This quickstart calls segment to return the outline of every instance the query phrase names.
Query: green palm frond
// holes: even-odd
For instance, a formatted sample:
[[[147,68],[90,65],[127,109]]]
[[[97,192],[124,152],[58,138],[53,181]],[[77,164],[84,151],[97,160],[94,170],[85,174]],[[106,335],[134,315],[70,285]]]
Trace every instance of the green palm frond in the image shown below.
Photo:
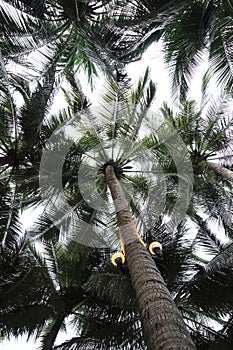
[[[132,92],[132,97],[131,95],[132,103],[134,104],[138,104],[142,103],[146,107],[150,107],[152,101],[153,101],[155,93],[155,86],[151,80],[149,80],[149,69],[148,66],[142,78],[138,80],[137,87]],[[149,82],[149,87],[148,85]]]
[[[41,125],[48,109],[48,103],[50,98],[53,91],[53,87],[55,80],[55,67],[51,66],[46,74],[45,73],[43,88],[39,82],[35,92],[28,99],[25,103],[20,112],[20,122],[22,129],[24,139],[23,140],[28,148],[32,147],[36,142],[37,144],[39,140],[39,136]]]
[[[5,67],[4,62],[2,62],[0,56],[2,77],[1,78],[2,86],[0,91],[1,111],[2,115],[1,120],[2,132],[0,137],[1,143],[1,155],[3,155],[2,160],[2,165],[9,164],[10,162],[14,163],[14,158],[16,155],[16,145],[18,141],[18,118],[14,98],[10,89],[11,88],[9,79]]]
[[[223,245],[214,232],[212,232],[211,227],[211,223],[213,226],[216,222],[208,220],[203,220],[198,214],[194,214],[196,215],[191,218],[196,222],[199,227],[199,229],[195,239],[196,243],[199,242],[200,245],[202,250],[205,251],[206,254],[215,255],[219,253],[223,247]]]
[[[26,333],[28,337],[33,337],[41,332],[43,328],[44,324],[47,320],[48,316],[53,317],[54,313],[52,308],[42,304],[34,304],[30,305],[23,305],[17,309],[17,308],[12,309],[6,313],[6,311],[2,313],[0,319],[1,329],[1,333],[4,337],[9,335],[17,337]]]
[[[223,10],[224,4],[215,4],[211,1],[203,2],[198,1],[190,7],[184,3],[184,8],[173,17],[170,22],[165,28],[165,34],[164,36],[167,50],[166,57],[167,61],[170,62],[171,66],[175,65],[174,81],[175,87],[179,86],[181,89],[181,97],[188,91],[188,85],[190,78],[194,75],[195,69],[201,61],[205,50],[209,52],[209,62],[210,72],[215,73],[220,85],[222,84],[230,90],[232,84],[231,63],[232,59],[229,54],[229,48],[231,41],[229,29],[231,25],[231,16]],[[179,22],[175,22],[179,17]]]
[[[44,262],[33,248],[30,248],[24,244],[19,251],[15,250],[12,259],[12,264],[7,261],[1,260],[1,280],[0,284],[1,294],[1,308],[5,310],[1,314],[1,319],[0,321],[2,334],[11,334],[17,336],[26,332],[30,336],[41,331],[48,317],[53,317],[53,309],[52,305],[48,305],[46,301],[54,292],[49,281],[49,276],[46,272]]]
[[[35,1],[31,4],[26,1],[7,1],[2,5],[0,13],[3,18],[2,23],[2,30],[5,34],[2,44],[2,48],[3,56],[16,62],[22,64],[22,58],[24,58],[24,63],[28,62],[27,58],[29,54],[36,50],[39,53],[36,59],[41,67],[46,56],[51,56],[52,52],[57,51],[58,65],[58,69],[71,68],[80,69],[80,67],[86,71],[89,82],[93,85],[93,77],[98,74],[98,68],[108,74],[108,76],[114,77],[114,72],[115,66],[121,65],[120,59],[126,48],[128,41],[123,38],[124,30],[108,21],[108,16],[116,18],[118,17],[116,9],[117,5],[111,1],[95,1],[88,3],[77,1],[68,2],[63,0],[56,4],[54,1]],[[33,69],[35,70],[35,61],[34,59]],[[118,45],[122,40],[122,46]],[[12,27],[12,31],[8,30]]]
[[[232,15],[229,14],[222,17],[217,18],[215,25],[220,29],[214,33],[210,48],[210,64],[209,73],[215,75],[220,86],[227,87],[227,91],[232,91],[232,59],[231,55],[232,39],[232,34],[231,30],[232,26]]]
[[[80,317],[82,313],[74,317],[72,323],[74,323],[76,318],[77,321],[82,323],[82,331],[81,336],[85,336],[84,340],[89,337],[89,341],[97,342],[101,348],[106,349],[109,347],[120,347],[126,350],[130,343],[141,350],[144,344],[142,338],[140,321],[139,321],[137,313],[127,311],[123,309],[110,306],[107,304],[100,304],[100,306],[94,304],[84,307],[83,312],[84,317]],[[77,339],[79,344],[82,339]]]
[[[16,193],[8,193],[9,194],[5,194],[4,197],[1,197],[1,212],[0,225],[1,249],[2,258],[8,260],[12,260],[12,255],[17,248],[17,246],[23,236],[24,236],[23,231],[22,224],[20,220],[19,213],[17,206]]]
[[[233,302],[231,297],[232,283],[232,257],[231,259],[232,244],[229,244],[204,267],[200,267],[198,272],[192,278],[187,285],[187,292],[189,296],[188,299],[190,303],[194,303],[205,311],[210,312],[210,310],[215,311],[217,315],[222,316],[226,315]],[[204,293],[202,297],[200,299],[200,294]],[[224,295],[222,291],[224,287]],[[211,292],[214,290],[214,294]]]
[[[99,273],[92,274],[86,283],[85,288],[92,296],[97,298],[101,302],[107,303],[111,305],[116,307],[137,309],[135,295],[128,275],[114,273],[112,272],[97,272]]]
[[[71,88],[71,90],[69,94],[64,88],[63,90],[64,96],[65,94],[66,101],[71,110],[71,115],[74,115],[79,111],[83,109],[88,106],[88,103],[86,98],[82,91],[81,85],[77,77],[71,70],[66,70],[65,75],[68,82]]]
[[[184,1],[184,7],[173,16],[165,27],[164,31],[165,51],[165,58],[171,68],[171,73],[173,76],[173,91],[175,92],[179,86],[181,99],[184,99],[188,89],[189,82],[194,74],[196,68],[201,61],[204,48],[206,44],[205,34],[206,36],[206,28],[200,28],[200,25],[206,22],[201,22],[203,19],[203,9],[199,2],[197,2],[192,6],[188,6]],[[199,31],[195,29],[199,27]]]
[[[220,88],[232,91],[232,58],[231,54],[232,44],[232,6],[230,0],[222,3],[210,1],[196,1],[192,4],[188,1],[161,1],[154,3],[142,1],[139,2],[129,2],[118,21],[118,25],[126,28],[125,37],[135,42],[126,52],[124,59],[132,60],[141,58],[142,55],[151,44],[162,38],[164,45],[165,60],[169,68],[173,84],[173,93],[182,100],[186,97],[190,83],[196,72],[198,66],[208,57],[208,73],[209,77],[215,75]]]
[[[162,259],[157,258],[157,260],[155,256],[155,261],[162,275],[168,286],[169,290],[173,293],[182,285],[186,283],[188,276],[184,271],[188,271],[192,269],[195,263],[192,257],[192,243],[190,243],[190,239],[186,238],[189,232],[189,227],[185,222],[181,223],[174,232],[171,232],[168,227],[164,224],[161,219],[154,220],[154,228],[146,233],[145,240],[148,245],[153,241],[158,241],[162,244],[163,250],[163,255]]]
[[[209,219],[220,220],[224,228],[226,228],[226,236],[231,232],[232,227],[231,212],[232,212],[231,207],[232,200],[230,192],[223,185],[218,187],[218,183],[212,178],[208,176],[203,176],[196,180],[196,184],[194,184],[194,195],[191,201],[197,206],[206,214],[208,215]],[[223,180],[219,177],[218,182]]]
[[[197,349],[221,349],[221,346],[220,348],[218,347],[219,341],[219,337],[221,342],[222,341],[223,341],[226,349],[228,349],[227,346],[227,342],[228,344],[227,338],[223,336],[221,337],[218,332],[203,324],[199,322],[192,321],[192,327],[189,325],[187,325],[190,330],[193,339],[197,347]],[[194,329],[194,324],[195,326],[196,329]]]
[[[83,349],[81,350],[94,349],[107,350],[110,346],[114,347],[118,346],[123,350],[127,350],[129,346],[133,346],[135,350],[141,350],[145,347],[141,343],[141,337],[140,332],[135,331],[130,334],[131,335],[129,338],[129,331],[127,334],[127,338],[129,339],[129,343],[124,340],[125,336],[125,330],[129,328],[130,323],[121,322],[116,325],[112,326],[112,330],[108,324],[107,329],[103,328],[99,330],[99,337],[93,337],[83,336],[77,337],[67,341],[64,343],[54,347],[54,349],[59,350],[67,350],[69,349],[74,350]],[[105,338],[100,337],[105,334]],[[117,329],[117,335],[115,334]]]
[[[0,44],[3,56],[14,60],[14,56],[27,52],[36,48],[37,44],[36,35],[39,33],[45,36],[39,22],[35,18],[33,19],[29,14],[23,13],[14,8],[14,6],[8,5],[5,2],[0,5],[1,28],[1,32],[5,34],[2,36]]]
[[[228,243],[221,252],[215,256],[215,258],[210,261],[206,267],[206,271],[213,274],[213,273],[219,269],[220,270],[226,266],[231,266],[232,260],[232,251],[233,247],[232,243]]]
[[[222,342],[224,347],[225,346],[230,345],[228,344],[232,342],[232,316],[231,314],[229,318],[222,329],[219,333],[220,342],[219,340],[220,345]],[[224,340],[220,339],[223,337],[221,336],[227,337],[226,341],[224,343]],[[224,344],[225,343],[227,344]]]
[[[39,17],[40,13],[41,15],[45,12],[46,14],[45,1],[43,0],[38,0],[31,2],[33,3],[28,3],[28,1],[18,0],[7,0],[6,2],[13,6],[17,9],[24,12],[29,14],[32,16]],[[35,10],[35,14],[34,12]]]
[[[65,109],[60,109],[55,115],[53,114],[48,117],[50,118],[46,118],[42,124],[41,123],[40,135],[42,142],[46,142],[52,135],[55,131],[61,127],[70,117],[69,112],[68,110],[64,108]]]

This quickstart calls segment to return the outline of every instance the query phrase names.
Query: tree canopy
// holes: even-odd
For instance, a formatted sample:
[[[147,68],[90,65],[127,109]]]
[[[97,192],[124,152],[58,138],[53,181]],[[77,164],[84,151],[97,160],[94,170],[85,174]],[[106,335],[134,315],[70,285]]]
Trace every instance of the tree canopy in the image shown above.
[[[40,338],[42,350],[61,349],[154,349],[154,340],[158,345],[169,339],[178,323],[180,331],[176,337],[177,344],[190,349],[232,349],[232,194],[233,171],[232,158],[232,116],[229,109],[232,87],[232,63],[231,51],[232,1],[149,1],[2,1],[0,8],[2,35],[0,42],[1,85],[0,92],[0,193],[1,205],[0,228],[0,270],[0,329],[2,338],[25,334],[30,338]],[[150,109],[157,93],[148,69],[133,87],[125,71],[126,64],[139,59],[149,46],[157,40],[162,40],[166,61],[170,68],[173,79],[173,87],[179,91],[176,108],[166,103],[156,113]],[[189,83],[203,55],[207,55],[209,66],[203,81],[203,101],[200,108],[187,98]],[[92,106],[83,92],[79,74],[80,69],[87,71],[87,79],[93,88],[93,78],[100,70],[105,76],[103,95],[98,97],[98,106]],[[223,98],[216,104],[211,100],[207,109],[205,90],[213,73]],[[40,208],[41,213],[28,230],[24,229],[21,215],[29,208]],[[137,244],[126,243],[131,233],[120,226],[126,217],[126,207],[130,208],[134,226],[133,233]],[[57,335],[66,325],[70,321],[77,335],[62,344],[56,344]],[[154,300],[164,306],[156,313],[169,324],[168,328],[153,317],[144,317],[146,312],[151,315]],[[63,107],[51,114],[51,105],[56,102],[57,90],[62,90],[66,101]],[[113,171],[118,189],[116,198],[107,179],[107,168]],[[145,279],[149,270],[156,280],[156,288]],[[149,323],[158,330],[153,336],[149,334]],[[147,287],[145,292],[138,282],[141,277]],[[171,300],[173,313],[168,312],[168,299]],[[134,266],[142,266],[140,272]],[[154,290],[162,285],[160,292]],[[173,321],[169,314],[175,315]]]

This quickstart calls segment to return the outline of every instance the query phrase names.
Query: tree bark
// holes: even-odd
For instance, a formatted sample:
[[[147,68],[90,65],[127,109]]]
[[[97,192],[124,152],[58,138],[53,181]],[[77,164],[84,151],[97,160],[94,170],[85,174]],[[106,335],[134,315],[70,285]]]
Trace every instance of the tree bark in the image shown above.
[[[106,182],[110,190],[114,202],[118,225],[121,244],[126,257],[133,287],[135,291],[139,307],[140,317],[142,324],[144,339],[149,350],[172,350],[176,349],[183,350],[190,350],[195,348],[181,315],[174,302],[168,290],[162,277],[153,260],[143,243],[138,233],[123,191],[120,184],[115,175],[113,166],[109,165],[105,169]]]
[[[226,179],[231,182],[233,182],[233,171],[230,170],[218,164],[212,162],[206,161],[206,164],[208,168],[214,171]]]
[[[46,334],[44,338],[42,350],[52,350],[55,341],[58,333],[65,318],[65,314],[61,313],[63,314],[59,314],[56,320],[48,334]]]

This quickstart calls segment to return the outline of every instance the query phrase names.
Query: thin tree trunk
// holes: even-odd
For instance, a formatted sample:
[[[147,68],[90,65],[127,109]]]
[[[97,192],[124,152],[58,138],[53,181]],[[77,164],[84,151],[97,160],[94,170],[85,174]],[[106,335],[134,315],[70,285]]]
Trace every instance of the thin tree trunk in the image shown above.
[[[233,182],[233,171],[230,170],[218,164],[212,162],[206,161],[206,166],[207,164],[208,168],[214,171],[223,177],[232,182]]]
[[[118,225],[120,238],[127,261],[133,287],[135,291],[139,307],[140,317],[142,324],[145,342],[149,350],[171,350],[175,349],[184,350],[190,350],[195,348],[181,315],[174,302],[169,292],[161,275],[149,253],[143,244],[135,227],[129,207],[120,184],[115,175],[113,166],[109,165],[105,169],[106,181],[111,193],[114,202]]]
[[[59,314],[57,318],[50,331],[46,334],[44,338],[42,350],[52,350],[55,341],[58,333],[65,318],[65,314]]]

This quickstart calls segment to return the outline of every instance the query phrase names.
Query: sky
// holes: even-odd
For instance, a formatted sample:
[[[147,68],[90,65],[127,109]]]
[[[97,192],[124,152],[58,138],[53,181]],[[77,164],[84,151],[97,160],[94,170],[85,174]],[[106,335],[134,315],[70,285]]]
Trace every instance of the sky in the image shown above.
[[[36,341],[30,340],[27,342],[27,337],[25,336],[21,336],[23,337],[13,338],[9,341],[5,341],[2,343],[0,343],[0,350],[36,350],[38,349],[40,344],[39,340]],[[71,338],[78,335],[68,326],[66,332],[63,331],[58,334],[56,341],[56,345],[60,344]]]
[[[167,71],[163,62],[163,56],[161,50],[162,49],[161,44],[153,44],[143,56],[141,61],[133,63],[128,66],[127,71],[133,82],[136,82],[140,76],[142,76],[147,66],[149,66],[151,71],[150,77],[157,85],[156,98],[153,107],[156,109],[161,106],[164,101],[171,101],[171,96],[170,85],[168,71]],[[36,350],[40,344],[33,341],[26,342],[26,337],[21,337],[17,339],[12,338],[11,340],[0,343],[0,350]],[[200,100],[201,92],[201,78],[206,66],[203,64],[198,70],[193,81],[190,86],[192,91],[190,96],[198,101]],[[63,333],[58,335],[57,344],[58,344],[70,338],[74,335],[73,331],[68,326],[68,334]],[[101,91],[103,85],[102,80],[97,81],[95,90],[91,98],[92,101],[98,101],[98,92]],[[84,89],[84,94],[90,95],[90,89],[85,82],[85,76],[80,73],[80,81]],[[28,215],[28,212],[24,217],[25,227],[31,224],[33,220],[33,215]],[[59,93],[56,100],[56,105],[53,109],[54,113],[59,105],[57,101],[60,101],[60,106],[64,101],[60,93]],[[25,219],[26,216],[32,218],[29,220]]]

